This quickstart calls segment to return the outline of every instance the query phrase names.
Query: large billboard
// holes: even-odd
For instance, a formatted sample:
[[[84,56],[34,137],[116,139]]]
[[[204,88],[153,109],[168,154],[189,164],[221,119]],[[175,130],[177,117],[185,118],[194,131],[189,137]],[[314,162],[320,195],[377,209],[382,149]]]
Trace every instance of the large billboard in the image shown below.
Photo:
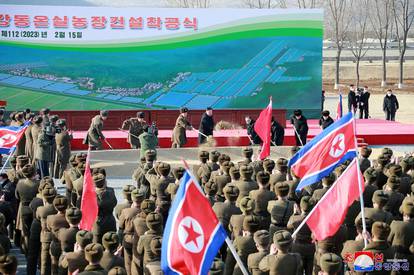
[[[306,10],[276,9],[199,9],[76,7],[0,5],[0,100],[7,100],[9,109],[31,108],[35,110],[48,106],[55,110],[136,109],[176,109],[183,106],[193,109],[203,109],[209,106],[218,109],[257,109],[266,105],[269,95],[273,96],[274,107],[289,109],[299,108],[316,111],[320,109],[322,61],[323,11],[318,9]]]

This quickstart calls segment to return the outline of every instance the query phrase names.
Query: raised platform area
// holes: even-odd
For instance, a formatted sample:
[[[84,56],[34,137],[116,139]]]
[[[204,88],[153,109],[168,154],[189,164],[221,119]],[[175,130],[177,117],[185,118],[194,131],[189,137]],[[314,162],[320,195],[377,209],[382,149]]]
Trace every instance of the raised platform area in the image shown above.
[[[414,125],[375,119],[357,120],[356,129],[358,138],[363,142],[372,145],[387,145],[410,144],[414,144]],[[215,146],[219,147],[230,146],[246,146],[250,143],[245,129],[239,130],[223,130],[214,133]],[[112,130],[103,132],[111,146],[115,149],[126,149],[130,148],[127,142],[127,133],[120,131]],[[86,131],[75,131],[72,143],[72,150],[82,150],[88,148],[81,143],[86,134]],[[171,138],[172,130],[159,130],[159,144],[161,148],[167,148],[171,147]],[[288,121],[286,121],[287,128],[285,130],[285,134],[284,145],[294,145],[295,141],[293,129]],[[308,138],[312,138],[321,132],[317,120],[308,120],[309,128]],[[197,147],[197,132],[193,131],[187,131],[188,142],[185,147]],[[109,146],[105,144],[105,149]]]

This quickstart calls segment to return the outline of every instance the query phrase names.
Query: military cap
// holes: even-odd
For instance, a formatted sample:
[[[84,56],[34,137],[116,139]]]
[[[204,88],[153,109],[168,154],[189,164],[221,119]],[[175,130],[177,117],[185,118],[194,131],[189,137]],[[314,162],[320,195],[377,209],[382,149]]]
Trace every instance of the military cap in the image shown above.
[[[289,186],[287,182],[285,180],[284,182],[280,182],[276,183],[275,188],[275,193],[279,196],[284,197],[288,195],[289,193]]]
[[[300,201],[300,209],[305,212],[308,213],[312,208],[314,204],[314,202],[310,196],[303,196]]]
[[[154,150],[147,150],[146,149],[145,154],[146,161],[154,161],[156,158],[156,151]]]
[[[211,196],[216,194],[217,190],[217,184],[213,181],[208,181],[204,186],[204,190],[206,194]]]
[[[289,246],[292,242],[293,241],[292,236],[290,232],[286,230],[280,230],[275,233],[274,232],[273,241],[277,248]]]
[[[329,116],[330,114],[331,113],[327,110],[325,110],[321,112],[322,116]]]
[[[85,259],[90,263],[95,263],[100,261],[103,255],[103,248],[101,244],[97,243],[91,243],[87,245],[84,250],[85,254]]]
[[[388,169],[388,172],[389,176],[395,175],[396,176],[401,177],[402,173],[402,169],[401,165],[395,164],[391,165]]]
[[[66,120],[64,119],[60,119],[55,123],[59,126],[62,127],[62,126],[66,126]]]
[[[373,223],[372,228],[372,234],[380,240],[387,240],[388,236],[390,232],[390,226],[386,223],[377,221]]]
[[[247,158],[250,158],[253,154],[253,149],[250,147],[246,147],[242,149],[242,155]]]
[[[30,160],[28,156],[24,155],[19,155],[21,156],[17,156],[16,159],[16,163],[21,167],[26,166],[24,165],[29,164]]]
[[[132,191],[136,189],[136,187],[132,185],[128,184],[128,185],[123,186],[122,191],[124,195],[129,195],[133,192]]]
[[[18,262],[17,263],[17,258],[13,255],[2,255],[4,256],[0,256],[0,272],[5,275],[9,275],[16,274]]]
[[[370,154],[371,156],[372,150],[370,147],[365,146],[360,149],[361,155],[365,158],[369,158]]]
[[[30,112],[25,114],[25,119],[27,120],[31,120],[35,115],[36,114]]]
[[[223,163],[227,161],[228,161],[227,158],[225,154],[221,154],[218,158],[219,165],[221,166],[222,164]]]
[[[263,166],[265,169],[265,170],[270,172],[274,169],[275,165],[275,162],[273,160],[269,159],[265,159],[263,162]]]
[[[233,177],[231,178],[236,178],[236,181],[239,177],[240,179],[240,172],[239,168],[238,168],[234,166],[232,166],[229,171],[229,174]]]
[[[15,119],[18,120],[22,120],[24,117],[24,113],[23,112],[19,112],[15,114]]]
[[[202,159],[208,160],[209,158],[209,154],[208,152],[203,150],[204,151],[200,151],[198,154],[199,158]]]
[[[76,155],[76,160],[78,163],[83,162],[85,162],[87,157],[87,155],[83,153],[79,153],[77,154]]]
[[[391,157],[393,154],[393,150],[391,148],[386,147],[382,148],[381,153],[381,154],[387,156],[385,157],[391,158]]]
[[[188,108],[186,107],[181,107],[180,109],[180,113],[187,113],[188,112]]]
[[[377,174],[378,174],[375,168],[371,167],[368,168],[368,169],[364,171],[364,177],[367,182],[371,182],[376,180],[377,178]]]
[[[144,193],[140,192],[140,190],[138,189],[134,189],[131,193],[131,197],[132,201],[136,202],[140,203],[138,202],[144,201],[142,200],[146,198],[145,197]]]
[[[50,113],[50,109],[48,108],[42,108],[40,111],[40,113],[45,114],[49,114]]]
[[[159,256],[161,255],[162,239],[161,237],[154,237],[151,241],[150,245],[151,251],[151,252],[157,256]]]
[[[61,211],[65,210],[68,206],[68,201],[67,197],[60,195],[58,195],[54,198],[53,203],[53,204],[56,209],[56,210]]]
[[[327,273],[330,274],[336,274],[340,272],[342,268],[342,259],[337,255],[333,253],[326,253],[321,256],[320,261],[320,266],[322,271]]]
[[[239,203],[240,210],[244,213],[250,213],[254,210],[255,206],[255,202],[250,197],[246,196],[241,199]]]
[[[339,166],[335,168],[333,173],[338,177],[344,172],[347,167],[346,165],[343,164],[339,165]]]
[[[175,179],[181,179],[183,176],[185,172],[185,168],[181,167],[177,167],[175,168],[174,168],[172,172]]]
[[[70,207],[70,208],[66,210],[65,216],[68,223],[75,225],[77,225],[80,221],[82,217],[82,213],[80,209],[76,207]]]
[[[412,199],[405,199],[402,204],[402,213],[405,215],[412,217],[414,216],[414,200]]]
[[[391,176],[387,179],[387,180],[386,184],[392,189],[390,190],[395,190],[399,189],[400,185],[400,178],[394,175],[393,175]]]
[[[136,114],[138,118],[144,118],[145,116],[144,112],[138,111],[140,112],[136,112],[138,113]]]
[[[293,110],[295,111],[293,112],[295,116],[299,116],[302,115],[302,110],[298,109],[297,110]]]
[[[95,168],[93,168],[92,171],[92,175],[96,174],[100,174],[99,173],[104,175],[106,178],[106,172],[105,168],[99,167]]]
[[[52,177],[50,176],[46,176],[44,177],[40,180],[40,184],[47,184],[53,186],[54,186],[54,181]]]
[[[388,163],[390,159],[383,154],[382,154],[378,156],[377,161],[380,165],[384,166]]]
[[[36,124],[41,124],[43,122],[43,118],[40,116],[36,116],[33,118],[33,122]]]
[[[85,248],[85,246],[91,243],[92,243],[93,237],[92,233],[88,231],[85,230],[81,230],[76,233],[76,243],[77,243],[83,248]]]
[[[154,211],[155,211],[156,207],[155,202],[153,200],[145,199],[141,204],[141,210],[146,214],[148,214]]]
[[[300,149],[300,147],[298,146],[292,146],[290,150],[292,156],[296,154]]]
[[[256,176],[257,182],[263,185],[269,184],[268,183],[270,178],[270,174],[266,172],[260,171],[259,171]]]
[[[260,224],[260,220],[257,216],[251,215],[247,215],[243,220],[243,230],[245,231],[252,232],[252,233],[257,231],[259,228]]]
[[[59,116],[57,115],[51,115],[50,118],[49,118],[52,123],[54,123],[58,121],[59,120]]]
[[[372,225],[374,222],[375,221],[370,218],[365,217],[365,222],[366,230],[371,233]],[[357,230],[357,231],[362,232],[363,230],[363,228],[362,217],[360,217],[355,220],[355,226]]]
[[[382,190],[378,190],[374,192],[373,197],[372,199],[373,203],[377,203],[383,205],[384,205],[388,202],[389,196],[389,195]]]
[[[219,157],[220,157],[220,153],[219,152],[214,150],[215,151],[211,151],[209,156],[210,160],[210,161],[215,162],[217,162]]]
[[[257,244],[262,247],[268,247],[270,242],[270,235],[268,231],[266,230],[259,230],[254,233],[253,238],[256,244]]]
[[[100,113],[101,116],[104,117],[108,117],[109,113],[107,110],[101,110]]]
[[[119,243],[119,237],[117,233],[115,232],[108,232],[104,234],[102,238],[102,244],[104,248],[109,250],[112,251],[116,249],[118,247]]]
[[[410,168],[409,160],[408,158],[404,158],[400,160],[399,165],[402,167],[403,171],[406,171],[410,170],[411,166]]]
[[[150,229],[161,226],[163,222],[162,217],[159,213],[154,212],[147,214],[146,221],[147,225]]]
[[[241,165],[239,169],[241,176],[245,176],[249,177],[250,175],[250,178],[253,173],[253,168],[249,165]]]
[[[231,200],[236,200],[239,195],[239,190],[237,186],[231,184],[227,184],[223,189],[223,194],[224,192],[225,197]]]
[[[93,175],[93,179],[94,183],[97,188],[101,188],[105,185],[106,179],[104,175],[99,173],[100,174],[97,174]]]
[[[222,275],[224,271],[225,266],[224,262],[220,259],[219,258],[215,258],[209,271],[209,274],[212,275]]]
[[[158,167],[158,171],[162,176],[166,177],[170,173],[170,169],[171,169],[170,165],[167,163],[161,162],[163,163],[161,163],[156,167]]]
[[[276,163],[277,167],[281,168],[286,167],[287,167],[288,163],[288,160],[284,158],[281,158],[277,159]]]
[[[113,268],[109,270],[108,275],[127,275],[127,273],[125,269],[122,267],[117,266],[113,267]]]
[[[325,185],[329,186],[333,184],[335,182],[336,178],[335,174],[332,173],[322,179],[322,183]]]
[[[57,193],[55,188],[50,186],[46,186],[42,191],[42,197],[46,199],[47,200],[51,200],[55,198]]]
[[[28,178],[32,178],[35,174],[36,172],[34,167],[30,164],[26,164],[21,170],[22,173],[24,177]]]

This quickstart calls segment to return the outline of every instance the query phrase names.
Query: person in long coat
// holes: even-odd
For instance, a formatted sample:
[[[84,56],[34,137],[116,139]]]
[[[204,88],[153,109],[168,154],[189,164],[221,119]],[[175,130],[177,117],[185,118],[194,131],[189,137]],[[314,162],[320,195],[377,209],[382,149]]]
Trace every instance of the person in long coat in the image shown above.
[[[214,125],[213,115],[213,111],[211,107],[206,108],[206,112],[202,115],[200,125],[199,127],[198,144],[202,144],[206,142],[206,137],[204,136],[211,136],[213,135]]]
[[[186,144],[187,140],[186,134],[186,130],[192,130],[193,128],[188,120],[188,108],[184,107],[180,109],[180,114],[176,121],[175,128],[174,126],[172,137],[172,148],[178,148],[182,147]]]
[[[295,110],[293,116],[292,116],[290,121],[294,128],[295,132],[296,145],[298,146],[302,146],[306,144],[306,141],[309,127],[308,129],[307,119],[302,115],[302,111],[300,110]]]
[[[55,174],[58,178],[62,178],[63,172],[66,168],[68,164],[71,153],[71,147],[70,143],[73,138],[72,132],[67,129],[66,120],[61,119],[56,123],[60,130],[60,132],[56,134],[56,155],[57,159],[56,161],[57,165],[55,167]]]
[[[31,160],[32,165],[35,165],[36,160],[36,156],[38,148],[37,140],[42,131],[42,126],[43,118],[40,116],[35,116],[33,120],[33,124],[34,123],[31,128],[31,136],[33,141],[32,146],[33,157]]]
[[[139,141],[141,145],[140,152],[140,157],[145,157],[145,152],[148,150],[154,150],[156,153],[156,148],[158,144],[158,140],[157,136],[152,133],[149,132],[149,128],[146,124],[143,128],[143,132],[139,137]]]
[[[53,146],[55,141],[54,138],[55,133],[53,132],[54,128],[50,126],[46,126],[42,131],[39,136],[37,140],[37,144],[36,155],[35,155],[38,165],[38,169],[40,170],[41,178],[46,177],[44,176],[49,176],[49,168],[50,164],[53,160],[52,153]]]
[[[145,118],[145,114],[142,112],[137,112],[137,117],[133,117],[128,119],[124,121],[121,128],[124,130],[128,130],[129,135],[128,136],[128,142],[131,146],[132,149],[136,149],[141,147],[140,145],[139,136],[144,132],[142,128],[146,125],[148,125],[144,118]]]
[[[399,103],[396,96],[393,94],[391,89],[390,88],[387,92],[387,94],[384,98],[383,105],[383,111],[385,112],[386,116],[386,120],[395,121],[395,116],[396,112],[399,108]]]
[[[84,144],[88,144],[92,151],[93,150],[100,150],[103,148],[102,141],[106,139],[102,132],[103,128],[104,121],[107,119],[108,115],[108,111],[101,110],[99,115],[95,116],[92,120],[86,136],[83,142]]]
[[[276,120],[275,120],[273,116],[272,115],[271,126],[271,139],[273,142],[273,144],[271,145],[282,146],[283,144],[285,132],[285,131],[282,125]]]

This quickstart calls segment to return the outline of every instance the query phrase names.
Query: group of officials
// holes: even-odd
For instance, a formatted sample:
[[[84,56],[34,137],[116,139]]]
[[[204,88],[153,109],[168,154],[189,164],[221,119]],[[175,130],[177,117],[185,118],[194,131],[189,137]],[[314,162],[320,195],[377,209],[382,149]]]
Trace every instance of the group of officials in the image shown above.
[[[201,149],[198,154],[199,162],[190,169],[201,185],[214,211],[230,237],[239,256],[251,274],[298,275],[322,274],[327,275],[354,274],[353,256],[355,252],[366,251],[383,255],[381,270],[376,270],[377,274],[402,274],[411,274],[414,267],[414,156],[407,156],[401,159],[395,158],[391,149],[385,147],[377,158],[370,159],[372,150],[366,146],[361,149],[359,163],[365,179],[364,206],[367,233],[363,233],[360,204],[357,200],[350,206],[344,222],[335,235],[319,241],[315,240],[306,224],[293,238],[292,234],[346,168],[348,163],[341,164],[333,173],[298,193],[295,189],[300,180],[288,168],[288,159],[282,158],[277,159],[253,160],[253,148],[247,147],[242,149],[241,158],[235,159],[216,150],[206,151]],[[35,275],[38,269],[41,275],[58,274],[106,275],[162,274],[160,260],[163,234],[170,207],[185,171],[184,167],[173,167],[167,162],[156,161],[156,151],[149,149],[142,154],[133,173],[131,183],[122,187],[125,201],[118,201],[105,169],[95,168],[91,170],[97,196],[98,216],[91,232],[80,230],[78,226],[83,214],[80,209],[87,155],[80,153],[71,155],[69,162],[60,179],[67,189],[63,195],[58,194],[51,176],[42,176],[30,157],[21,152],[11,159],[12,169],[0,176],[1,189],[0,204],[0,272],[5,275],[15,274],[17,262],[15,257],[9,254],[10,245],[9,234],[14,238],[14,244],[20,247],[27,259],[27,274]],[[223,246],[211,266],[210,274],[241,274],[241,270],[227,247]],[[401,262],[399,267],[386,265],[388,260]],[[295,146],[290,151],[292,157],[300,148]],[[301,113],[296,113],[295,118],[300,120]],[[368,245],[364,246],[364,236],[368,241]],[[182,127],[190,127],[187,122]]]

